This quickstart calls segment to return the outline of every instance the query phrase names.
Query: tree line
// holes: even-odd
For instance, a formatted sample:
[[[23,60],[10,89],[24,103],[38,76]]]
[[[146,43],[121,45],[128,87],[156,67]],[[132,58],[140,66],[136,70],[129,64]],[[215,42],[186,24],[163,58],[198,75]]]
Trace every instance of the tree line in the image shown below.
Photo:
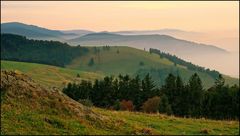
[[[84,47],[78,46],[73,47],[67,44],[68,43],[63,43],[56,41],[32,40],[26,38],[26,37],[18,35],[10,34],[1,34],[1,60],[9,60],[16,61],[31,62],[45,64],[64,67],[66,65],[70,63],[74,58],[82,55],[88,52],[88,49]]]
[[[166,58],[175,63],[174,64],[176,67],[176,64],[183,65],[181,66],[185,66],[190,70],[197,71],[206,73],[213,77],[213,78],[217,78],[220,73],[219,72],[214,70],[206,69],[203,67],[196,65],[195,65],[190,62],[185,61],[182,59],[174,55],[168,54],[170,53],[165,53],[157,49],[154,49],[150,48],[149,51],[150,53],[154,53],[159,55],[161,59],[162,58]]]
[[[165,80],[165,84],[158,88],[148,73],[144,78],[140,79],[138,75],[134,77],[130,77],[129,75],[120,75],[117,77],[107,76],[102,80],[95,80],[95,82],[87,81],[84,80],[79,83],[69,83],[63,90],[64,93],[73,99],[80,102],[85,101],[98,107],[118,110],[141,111],[151,113],[159,112],[164,114],[173,115],[181,117],[194,117],[198,118],[203,117],[215,119],[239,119],[239,86],[235,85],[230,87],[230,86],[224,84],[225,82],[223,77],[219,75],[215,82],[215,85],[206,90],[203,89],[202,82],[199,76],[195,73],[190,78],[186,85],[182,80],[180,76],[176,76],[170,73]]]

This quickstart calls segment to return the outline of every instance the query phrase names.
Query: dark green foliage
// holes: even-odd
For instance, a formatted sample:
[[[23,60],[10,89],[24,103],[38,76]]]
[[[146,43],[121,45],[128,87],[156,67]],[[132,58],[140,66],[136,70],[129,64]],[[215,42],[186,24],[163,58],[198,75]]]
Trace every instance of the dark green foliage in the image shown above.
[[[80,99],[89,99],[90,93],[90,92],[92,89],[92,83],[88,81],[83,80],[80,84],[70,83],[69,83],[67,87],[63,89],[63,92],[69,96],[70,97],[77,101]]]
[[[161,52],[160,50],[150,48],[149,52],[152,53],[158,54],[160,57],[161,58],[166,58],[173,62],[174,62],[174,66],[176,66],[178,64],[184,66],[185,66],[190,70],[202,72],[204,72],[210,75],[214,78],[218,78],[217,77],[220,73],[218,71],[206,69],[203,67],[198,66],[191,63],[192,62],[187,62],[178,57],[174,55],[172,55],[168,53]]]
[[[225,80],[220,73],[217,79],[216,78],[215,84],[216,88],[220,88],[224,86]]]
[[[120,110],[120,104],[119,100],[116,100],[113,106],[113,109],[116,110]]]
[[[5,87],[1,88],[0,89],[0,102],[2,102],[5,96],[7,88]]]
[[[126,110],[131,110],[140,111],[142,110],[146,112],[157,112],[157,111],[161,113],[172,114],[176,116],[195,117],[204,117],[216,119],[239,119],[239,86],[236,85],[231,87],[224,85],[224,80],[221,75],[217,78],[214,86],[205,91],[203,88],[201,80],[195,72],[190,78],[187,84],[184,84],[180,76],[174,76],[173,74],[169,74],[165,81],[165,83],[159,90],[155,85],[148,73],[142,80],[139,76],[132,78],[127,75],[124,76],[120,75],[116,78],[107,76],[102,80],[96,80],[93,85],[87,81],[83,81],[79,84],[74,84],[69,83],[67,87],[62,91],[67,95],[75,100],[80,101],[83,99],[87,99],[92,101],[93,105],[100,107],[113,109],[117,110],[121,109]]]
[[[167,113],[168,115],[172,114],[172,110],[171,106],[168,101],[168,99],[166,95],[162,95],[160,98],[159,111],[161,113]]]
[[[84,54],[84,53],[88,52],[88,49],[80,46],[72,47],[66,43],[62,43],[57,41],[52,41],[34,40],[30,40],[25,37],[17,35],[9,34],[1,34],[1,60],[10,60],[17,61],[30,62],[39,63],[58,66],[64,67],[65,65],[70,63],[74,58]]]
[[[119,74],[119,77],[114,79],[113,77],[106,77],[102,80],[95,80],[94,84],[92,86],[90,82],[84,81],[83,81],[79,84],[69,83],[67,87],[65,88],[64,88],[63,92],[75,100],[84,99],[90,99],[93,103],[95,106],[108,108],[112,107],[115,109],[119,109],[119,102],[123,100],[131,101],[133,104],[136,110],[140,110],[140,108],[142,105],[147,99],[156,95],[156,91],[155,86],[149,75],[145,75],[147,76],[142,80],[137,75],[135,78],[131,78],[127,75],[123,76]],[[141,83],[144,84],[142,89]]]
[[[157,90],[155,89],[155,85],[149,74],[147,74],[142,81],[142,90],[143,92],[142,97],[143,101],[145,101],[149,98],[153,98],[152,97],[157,95]]]
[[[140,110],[140,108],[143,102],[143,100],[141,99],[144,94],[144,91],[142,89],[140,77],[137,75],[135,78],[131,79],[129,86],[130,86],[129,88],[131,91],[130,98],[128,99],[132,100],[136,110]]]
[[[94,59],[92,57],[89,61],[88,66],[93,66],[94,64]]]
[[[174,61],[174,65],[176,68],[177,65]]]
[[[202,83],[198,75],[195,72],[195,74],[191,76],[189,80],[189,84],[187,86],[189,90],[192,90],[189,92],[190,96],[189,95],[188,99],[191,104],[189,108],[190,115],[195,116],[200,116],[200,110],[201,102],[203,94],[203,88]]]
[[[105,50],[107,51],[110,50],[110,47],[111,46],[107,45],[102,47],[104,51]]]
[[[140,66],[144,66],[144,62],[140,61],[139,64]]]
[[[93,48],[94,50],[94,54],[96,54],[100,53],[100,48],[95,47]]]
[[[239,86],[235,85],[231,87],[227,86],[229,85],[224,85],[224,80],[221,75],[218,76],[220,77],[216,79],[215,86],[212,87],[207,90],[204,94],[202,105],[202,109],[203,113],[202,114],[211,118],[218,119],[224,119],[222,118],[231,119],[239,119]]]
[[[185,92],[184,94],[185,88],[183,82],[180,76],[175,77],[173,74],[169,74],[165,81],[165,85],[163,85],[162,89],[164,96],[165,94],[168,99],[169,104],[171,105],[169,109],[169,110],[173,112],[173,114],[178,115],[180,116],[184,114],[183,107],[187,105],[182,105],[185,99]]]
[[[162,88],[163,93],[167,96],[170,103],[172,105],[174,104],[176,99],[175,100],[176,88],[176,77],[172,74],[168,74],[170,75],[166,78],[165,82],[165,86],[164,84]]]

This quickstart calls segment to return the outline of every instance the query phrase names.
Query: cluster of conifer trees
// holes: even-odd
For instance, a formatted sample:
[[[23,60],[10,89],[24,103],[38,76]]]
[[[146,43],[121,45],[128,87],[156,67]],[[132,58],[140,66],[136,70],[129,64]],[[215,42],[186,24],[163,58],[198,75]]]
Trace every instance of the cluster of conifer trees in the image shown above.
[[[31,62],[45,64],[59,66],[64,67],[65,65],[70,63],[73,59],[82,55],[88,52],[88,49],[84,47],[78,46],[74,47],[67,44],[68,43],[63,43],[56,41],[31,40],[23,36],[11,34],[1,34],[1,60],[11,60],[16,61]]]
[[[69,83],[66,88],[63,89],[63,92],[73,99],[78,101],[83,100],[90,100],[95,106],[104,108],[108,108],[118,110],[142,111],[149,112],[158,112],[177,116],[186,117],[204,117],[216,119],[239,119],[239,86],[235,85],[230,87],[228,85],[224,85],[224,78],[220,75],[216,80],[215,85],[210,88],[206,90],[203,88],[201,80],[195,72],[189,79],[188,83],[184,84],[181,77],[169,74],[165,81],[165,83],[162,87],[158,88],[155,86],[154,82],[148,74],[142,79],[139,78],[139,76],[132,78],[128,75],[124,76],[120,75],[116,78],[107,76],[102,80],[97,80],[93,83],[89,81],[83,81],[79,84],[73,83]]]

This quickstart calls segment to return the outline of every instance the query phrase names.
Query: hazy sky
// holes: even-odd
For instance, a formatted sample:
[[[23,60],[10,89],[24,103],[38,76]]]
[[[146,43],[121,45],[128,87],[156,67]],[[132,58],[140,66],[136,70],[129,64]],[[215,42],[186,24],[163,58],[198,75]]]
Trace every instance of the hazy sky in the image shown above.
[[[107,30],[107,31],[130,30],[146,30],[153,29],[172,28],[181,29],[189,31],[195,31],[238,30],[239,11],[239,6],[238,2],[211,2],[209,1],[193,2],[126,2],[86,2],[75,1],[69,2],[65,1],[61,2],[60,1],[50,2],[45,1],[43,2],[36,1],[22,2],[11,2],[1,1],[1,18],[2,22],[8,22],[15,21],[42,26],[52,29],[87,29],[97,31],[102,31]]]

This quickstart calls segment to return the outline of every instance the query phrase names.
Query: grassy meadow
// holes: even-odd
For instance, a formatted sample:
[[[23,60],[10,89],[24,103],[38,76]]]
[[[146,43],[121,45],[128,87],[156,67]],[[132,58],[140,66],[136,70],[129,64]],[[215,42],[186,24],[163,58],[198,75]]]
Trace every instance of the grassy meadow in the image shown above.
[[[4,70],[8,70],[17,71],[21,73],[23,73],[29,76],[36,81],[41,84],[48,87],[57,87],[61,88],[65,86],[68,82],[72,82],[76,81],[77,82],[83,79],[85,80],[89,80],[94,81],[92,80],[102,78],[102,75],[95,73],[90,72],[86,72],[79,70],[69,69],[53,66],[41,64],[31,63],[24,62],[6,61],[1,60],[1,69]],[[76,76],[79,74],[79,77]]]

